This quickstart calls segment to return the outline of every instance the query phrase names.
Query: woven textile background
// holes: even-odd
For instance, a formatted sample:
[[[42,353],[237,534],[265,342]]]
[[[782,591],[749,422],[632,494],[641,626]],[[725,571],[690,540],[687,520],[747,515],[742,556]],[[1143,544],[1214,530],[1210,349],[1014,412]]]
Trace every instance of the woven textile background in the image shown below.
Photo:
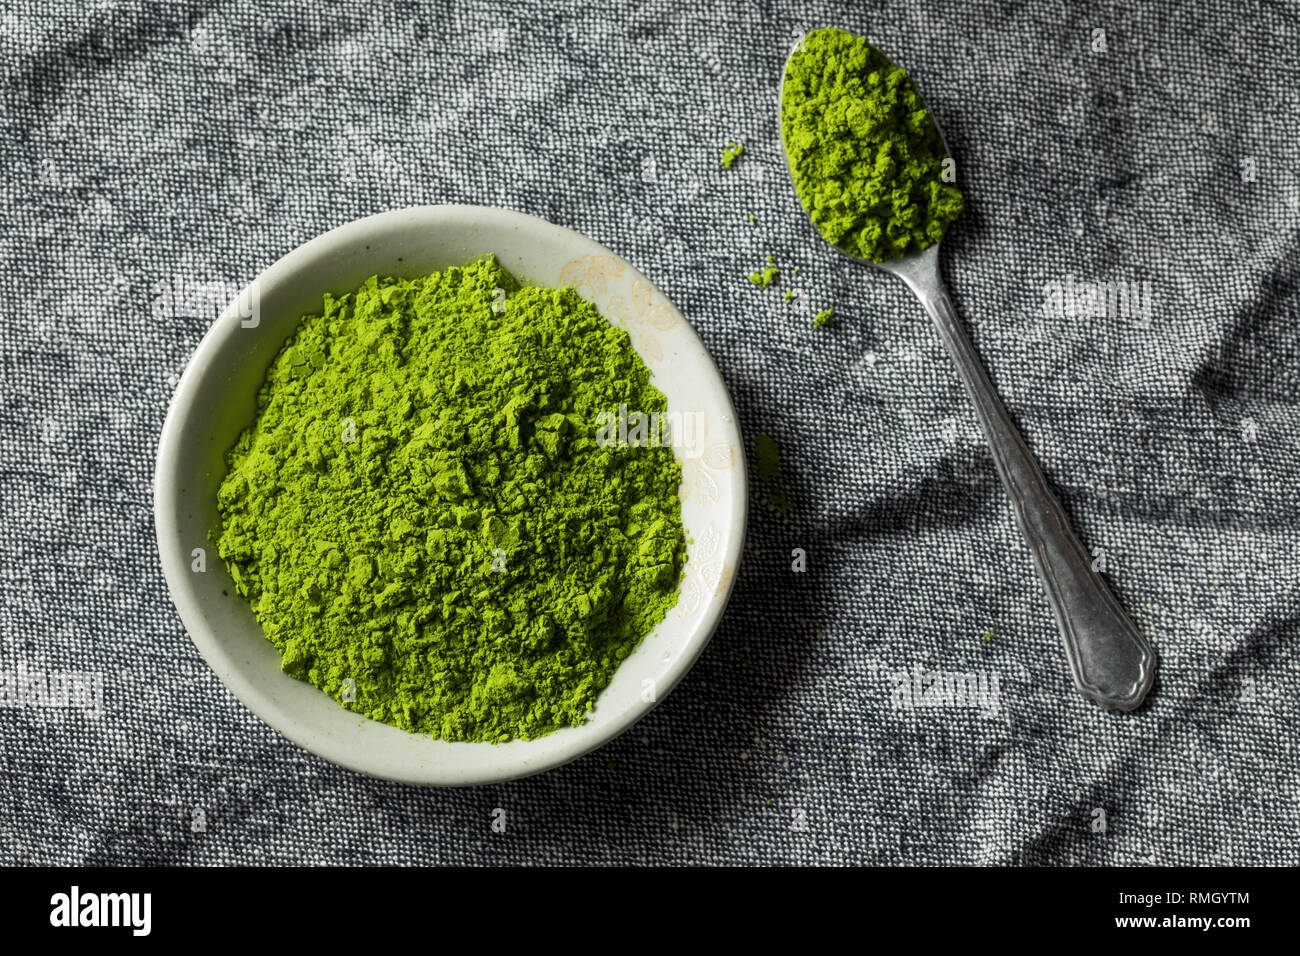
[[[1300,10],[1294,2],[1172,3],[731,3],[141,3],[3,0],[0,4],[0,671],[10,675],[89,673],[103,681],[103,713],[32,706],[0,709],[0,863],[1300,863],[1297,738],[1300,498]],[[539,215],[601,241],[651,275],[700,332],[733,392],[751,452],[760,433],[778,441],[791,512],[777,511],[757,474],[745,560],[724,625],[687,679],[632,732],[572,765],[513,784],[463,791],[424,790],[362,778],[288,743],[244,709],[201,660],[179,623],[161,578],[150,513],[153,454],[170,393],[226,290],[321,231],[376,211],[440,201],[500,205]],[[900,282],[842,259],[817,238],[792,195],[780,150],[775,104],[783,56],[801,30],[836,24],[868,36],[914,74],[947,136],[969,205],[943,246],[946,276],[979,350],[1085,540],[1161,656],[1156,686],[1142,711],[1108,715],[1074,693],[1054,625],[967,401],[932,328]],[[970,672],[998,687],[990,708],[900,709],[897,673]],[[1045,311],[1048,285],[1130,282],[1150,290],[1150,313],[1080,318]],[[780,286],[758,290],[744,279],[771,253],[785,270]],[[719,169],[719,149],[733,138],[747,149],[733,169]],[[842,313],[837,326],[813,331],[810,316],[827,305]],[[492,809],[507,809],[506,833],[491,830]],[[791,571],[792,549],[806,550],[807,571]]]

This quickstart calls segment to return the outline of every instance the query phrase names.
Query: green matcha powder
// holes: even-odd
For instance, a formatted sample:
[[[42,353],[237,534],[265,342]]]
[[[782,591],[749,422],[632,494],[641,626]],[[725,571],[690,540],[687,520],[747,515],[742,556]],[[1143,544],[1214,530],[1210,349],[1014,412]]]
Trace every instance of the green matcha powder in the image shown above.
[[[325,296],[322,314],[308,315],[269,368],[254,423],[227,455],[229,472],[219,490],[218,552],[282,659],[282,668],[369,718],[447,740],[492,741],[535,737],[584,722],[616,670],[675,603],[686,549],[678,495],[681,471],[670,447],[601,447],[596,422],[621,404],[650,414],[667,406],[623,332],[574,291],[524,287],[490,258],[413,280],[374,277],[341,299]]]
[[[804,208],[825,239],[852,255],[878,262],[906,255],[937,243],[964,206],[961,192],[948,181],[954,167],[947,164],[942,138],[916,87],[904,71],[868,42],[837,28],[809,32],[790,59],[784,75],[781,107],[783,138],[796,191]]]

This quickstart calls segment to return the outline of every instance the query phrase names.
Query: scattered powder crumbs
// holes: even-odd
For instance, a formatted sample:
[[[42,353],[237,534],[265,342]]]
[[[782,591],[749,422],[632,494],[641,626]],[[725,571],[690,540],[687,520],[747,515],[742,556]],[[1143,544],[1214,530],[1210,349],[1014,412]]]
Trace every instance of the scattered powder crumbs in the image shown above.
[[[834,324],[836,320],[833,309],[828,308],[817,313],[812,320],[812,328],[819,329]]]
[[[784,299],[788,302],[792,300],[796,294],[794,290],[786,289],[783,294]]]
[[[770,286],[780,275],[780,270],[775,264],[774,257],[768,254],[767,261],[767,265],[760,271],[752,273],[748,276],[749,281],[754,285],[763,288]]]
[[[723,168],[731,168],[736,161],[740,158],[744,151],[744,147],[731,141],[728,146],[721,151],[720,166]]]

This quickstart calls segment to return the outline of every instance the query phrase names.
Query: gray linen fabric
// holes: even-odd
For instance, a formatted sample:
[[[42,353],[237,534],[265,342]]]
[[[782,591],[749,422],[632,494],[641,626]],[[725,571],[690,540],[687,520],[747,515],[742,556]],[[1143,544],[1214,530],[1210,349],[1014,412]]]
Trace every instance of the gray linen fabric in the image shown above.
[[[1019,4],[1010,2],[525,4],[376,2],[51,3],[0,4],[0,357],[4,363],[0,421],[0,671],[12,680],[85,674],[102,689],[102,711],[27,705],[1,709],[0,863],[777,863],[1294,864],[1300,861],[1297,707],[1300,319],[1300,13],[1294,3]],[[151,525],[151,460],[169,396],[222,295],[310,236],[374,211],[441,201],[501,205],[539,215],[603,241],[655,279],[705,338],[732,391],[748,438],[775,437],[793,510],[778,513],[757,477],[745,560],[726,620],[689,678],[631,733],[577,763],[532,779],[470,791],[422,790],[359,777],[304,752],[252,717],[205,666],[179,624],[161,578]],[[796,34],[826,24],[864,33],[914,73],[947,135],[969,205],[944,246],[945,274],[991,372],[1087,543],[1161,656],[1156,688],[1139,713],[1105,714],[1074,693],[1047,607],[964,395],[933,331],[900,282],[842,259],[814,236],[787,183],[774,113],[781,63]],[[1151,309],[1089,317],[1048,313],[1046,289],[1085,282],[1137,283]],[[987,693],[983,706],[905,707],[898,674],[973,673]],[[771,252],[786,273],[765,291],[744,280]],[[733,169],[718,168],[719,149],[733,138],[747,149]],[[810,316],[832,305],[839,324],[814,332]],[[807,571],[791,571],[792,549],[806,549]],[[494,808],[507,809],[506,833],[490,828]]]

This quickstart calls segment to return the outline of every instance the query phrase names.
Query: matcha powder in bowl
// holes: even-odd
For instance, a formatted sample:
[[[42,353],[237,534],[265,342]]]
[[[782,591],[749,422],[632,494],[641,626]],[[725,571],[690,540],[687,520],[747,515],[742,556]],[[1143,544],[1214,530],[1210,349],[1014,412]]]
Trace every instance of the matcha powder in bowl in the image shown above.
[[[307,315],[271,365],[259,395],[256,418],[227,456],[228,472],[218,491],[218,553],[280,656],[282,669],[368,718],[452,742],[530,739],[584,723],[616,670],[675,603],[687,549],[678,493],[682,469],[668,445],[604,442],[597,422],[621,405],[650,414],[667,406],[625,333],[573,290],[523,287],[490,257],[412,280],[374,277],[341,298],[326,296],[321,314]]]
[[[787,62],[780,104],[783,138],[797,196],[824,238],[850,255],[878,262],[898,258],[936,243],[962,210],[963,204],[941,136],[913,81],[868,41],[842,30],[830,28],[814,31],[804,36]]]

